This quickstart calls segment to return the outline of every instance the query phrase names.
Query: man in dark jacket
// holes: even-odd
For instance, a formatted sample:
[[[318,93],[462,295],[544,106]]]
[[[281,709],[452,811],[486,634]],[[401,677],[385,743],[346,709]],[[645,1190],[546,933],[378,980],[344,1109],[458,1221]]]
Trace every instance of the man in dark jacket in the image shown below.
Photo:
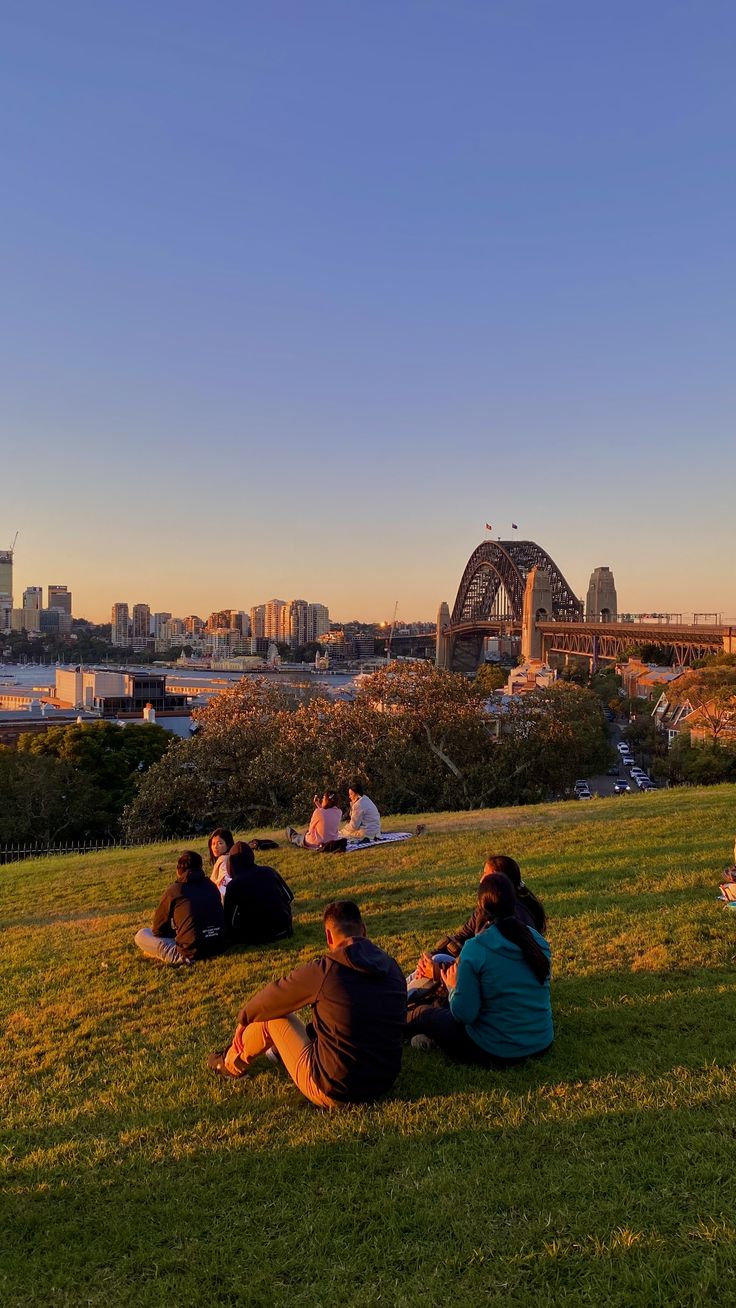
[[[264,987],[243,1006],[230,1048],[209,1057],[207,1065],[224,1077],[240,1077],[257,1057],[274,1048],[292,1079],[305,1096],[320,1107],[333,1108],[347,1103],[370,1102],[390,1089],[400,1071],[407,1007],[405,979],[397,962],[367,938],[359,907],[351,901],[335,901],[326,907],[323,918],[328,949],[323,957]],[[309,1004],[313,1011],[309,1028],[305,1028],[294,1013]]]
[[[178,858],[175,881],[166,890],[155,912],[152,927],[139,930],[135,937],[135,942],[145,955],[169,964],[189,963],[221,953],[226,946],[224,916],[220,895],[214,883],[205,875],[201,856],[194,851],[186,851]]]

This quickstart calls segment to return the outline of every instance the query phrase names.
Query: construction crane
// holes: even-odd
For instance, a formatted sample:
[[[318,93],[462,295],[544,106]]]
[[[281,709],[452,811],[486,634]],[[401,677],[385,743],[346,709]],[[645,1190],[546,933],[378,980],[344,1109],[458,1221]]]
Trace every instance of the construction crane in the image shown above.
[[[396,625],[398,606],[398,600],[397,600],[394,607],[393,616],[386,647],[386,662],[389,663],[391,656],[391,647]]]
[[[16,543],[19,535],[19,531],[16,531],[15,535],[12,542],[10,546],[10,552],[12,556]]]

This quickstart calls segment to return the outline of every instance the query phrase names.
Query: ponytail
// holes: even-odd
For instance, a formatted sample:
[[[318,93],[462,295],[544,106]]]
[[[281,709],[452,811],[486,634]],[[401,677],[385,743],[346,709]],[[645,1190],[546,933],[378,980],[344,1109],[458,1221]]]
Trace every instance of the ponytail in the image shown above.
[[[540,947],[529,928],[515,917],[516,894],[510,879],[502,873],[495,872],[484,877],[479,885],[478,905],[484,917],[497,928],[504,938],[519,948],[526,963],[531,969],[541,986],[546,982],[550,973],[550,965],[548,957]]]

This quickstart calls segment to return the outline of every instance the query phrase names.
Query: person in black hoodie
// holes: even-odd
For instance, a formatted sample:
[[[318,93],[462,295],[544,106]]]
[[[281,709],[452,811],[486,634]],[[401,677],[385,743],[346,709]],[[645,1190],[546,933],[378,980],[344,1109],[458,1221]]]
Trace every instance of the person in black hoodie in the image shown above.
[[[205,874],[201,856],[194,851],[185,851],[178,859],[175,880],[166,890],[154,914],[152,929],[143,928],[135,935],[135,943],[147,957],[154,958],[168,964],[189,963],[221,953],[226,946],[225,925],[221,898],[216,886]]]
[[[324,910],[323,919],[328,950],[325,955],[265,987],[244,1004],[230,1048],[209,1056],[208,1067],[223,1077],[241,1077],[258,1056],[275,1049],[296,1086],[313,1104],[329,1109],[350,1103],[371,1102],[389,1090],[397,1078],[401,1064],[407,1005],[405,980],[397,961],[368,939],[358,905],[351,901],[334,901]],[[307,1005],[312,1006],[312,1020],[306,1029],[294,1012]]]
[[[442,968],[458,958],[465,943],[486,929],[489,924],[481,909],[477,905],[464,924],[436,943],[431,952],[422,954],[415,971],[408,980],[409,989],[416,996],[417,990],[422,991],[421,998],[428,999],[430,992],[436,992],[442,1003],[448,1001],[442,977]],[[481,873],[481,884],[487,876],[498,873],[505,875],[511,882],[516,894],[514,915],[524,925],[533,928],[545,936],[547,927],[546,914],[542,904],[523,881],[518,863],[511,856],[499,855],[488,855]]]
[[[229,850],[229,874],[231,879],[226,886],[223,904],[226,930],[229,943],[258,944],[274,942],[291,936],[293,932],[291,907],[294,897],[290,888],[273,867],[256,865],[252,847],[237,841]]]

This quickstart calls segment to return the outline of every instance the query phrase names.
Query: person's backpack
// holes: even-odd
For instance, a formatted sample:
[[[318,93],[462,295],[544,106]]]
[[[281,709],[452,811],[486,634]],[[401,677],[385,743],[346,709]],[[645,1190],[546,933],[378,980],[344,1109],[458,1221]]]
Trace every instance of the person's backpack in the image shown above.
[[[347,848],[347,838],[342,837],[334,840],[326,842],[319,847],[318,853],[345,853]]]
[[[251,848],[256,851],[265,851],[279,848],[279,843],[276,841],[269,838],[253,838],[248,842],[250,847]]]

